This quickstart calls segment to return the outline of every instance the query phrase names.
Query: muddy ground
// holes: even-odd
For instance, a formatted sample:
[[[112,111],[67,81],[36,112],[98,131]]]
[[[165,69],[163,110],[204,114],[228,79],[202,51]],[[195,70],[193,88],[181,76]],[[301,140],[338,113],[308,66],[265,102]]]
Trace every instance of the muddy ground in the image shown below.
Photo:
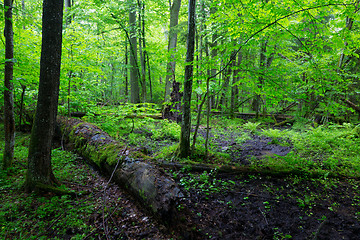
[[[305,176],[289,176],[282,178],[266,177],[259,175],[220,174],[215,172],[196,173],[183,169],[176,171],[169,171],[180,186],[185,196],[177,206],[178,215],[176,220],[172,222],[171,226],[158,222],[136,205],[135,201],[115,185],[111,186],[108,191],[108,204],[117,204],[119,210],[107,221],[105,231],[103,225],[103,218],[99,214],[90,219],[88,223],[98,226],[89,238],[96,236],[104,239],[250,239],[360,239],[360,198],[359,181],[352,179],[341,180],[328,178],[312,179]],[[240,144],[235,140],[238,136],[234,133],[226,136],[217,135],[215,141],[218,151],[228,151],[234,162],[247,165],[251,159],[275,154],[285,155],[291,150],[291,146],[282,146],[275,144],[270,144],[270,138],[251,135],[252,138]],[[100,184],[106,180],[97,181],[93,179],[89,184]]]

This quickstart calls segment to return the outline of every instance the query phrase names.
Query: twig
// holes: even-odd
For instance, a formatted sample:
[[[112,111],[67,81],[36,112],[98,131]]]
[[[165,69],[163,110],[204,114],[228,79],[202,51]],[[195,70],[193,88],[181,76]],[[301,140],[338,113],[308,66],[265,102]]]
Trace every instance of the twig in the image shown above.
[[[267,225],[269,225],[269,224],[267,220],[266,216],[262,210],[261,210],[259,206],[259,210],[262,214],[264,218]]]
[[[327,221],[327,219],[325,219],[319,226],[314,236],[313,240],[317,240],[318,239],[319,233],[320,231]]]
[[[106,184],[104,189],[103,200],[103,216],[102,214],[103,222],[103,226],[106,238],[108,240],[109,238],[107,226],[106,227],[107,217],[105,220],[105,216],[106,200],[106,191],[107,187],[112,179],[116,170],[117,170],[119,164],[122,158],[123,157],[119,157],[119,158],[115,167],[111,175],[111,176]],[[127,149],[127,146],[125,146],[124,150],[122,151],[123,155]]]

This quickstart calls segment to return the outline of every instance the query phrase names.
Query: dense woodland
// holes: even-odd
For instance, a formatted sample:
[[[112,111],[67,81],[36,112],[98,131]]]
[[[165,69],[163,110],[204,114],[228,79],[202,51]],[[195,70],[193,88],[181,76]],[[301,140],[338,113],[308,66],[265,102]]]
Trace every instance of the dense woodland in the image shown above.
[[[39,0],[23,1],[4,0],[1,8],[0,27],[5,33],[1,35],[0,64],[1,93],[0,98],[2,125],[0,191],[6,201],[0,207],[0,238],[11,239],[284,239],[356,239],[360,234],[360,203],[358,186],[360,174],[360,132],[359,128],[360,102],[359,68],[360,64],[360,29],[359,0],[282,1],[258,0],[123,0],[119,1],[99,0]]]

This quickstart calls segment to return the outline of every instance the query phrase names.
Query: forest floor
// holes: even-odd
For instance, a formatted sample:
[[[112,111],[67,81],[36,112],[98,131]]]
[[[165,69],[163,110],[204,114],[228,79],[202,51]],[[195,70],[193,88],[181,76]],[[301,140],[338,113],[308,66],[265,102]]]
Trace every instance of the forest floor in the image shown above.
[[[220,173],[215,170],[195,172],[186,167],[176,170],[167,170],[179,185],[185,196],[177,207],[179,215],[178,222],[174,223],[170,227],[158,222],[145,211],[123,190],[100,175],[85,163],[83,159],[75,155],[58,150],[54,152],[53,160],[55,175],[63,182],[65,187],[81,194],[74,199],[47,195],[41,198],[24,193],[21,188],[24,176],[26,150],[24,146],[20,148],[11,179],[1,174],[0,191],[3,200],[0,206],[0,239],[7,239],[182,239],[360,239],[360,197],[359,180],[355,178],[340,178],[324,176],[317,178],[305,175],[285,175],[281,177],[266,176],[259,174]],[[213,140],[212,151],[227,153],[230,157],[227,164],[241,166],[277,156],[285,156],[294,149],[292,143],[285,141],[276,141],[272,138],[246,131],[225,128],[212,128],[210,133]],[[148,153],[155,156],[161,146],[170,146],[176,139],[163,138],[167,141],[154,141],[148,130],[139,128],[134,131],[142,134],[141,143],[135,141],[133,146],[145,148]],[[202,128],[198,134],[204,136],[206,129]]]

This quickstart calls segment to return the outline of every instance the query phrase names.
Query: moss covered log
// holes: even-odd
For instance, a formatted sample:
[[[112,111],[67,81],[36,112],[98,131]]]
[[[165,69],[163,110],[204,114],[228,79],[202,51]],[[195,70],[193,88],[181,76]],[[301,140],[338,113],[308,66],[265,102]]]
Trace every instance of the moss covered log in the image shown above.
[[[139,152],[133,151],[123,144],[113,139],[105,132],[93,124],[87,123],[80,120],[64,117],[58,117],[58,122],[60,126],[63,137],[71,147],[88,160],[91,164],[95,165],[105,174],[109,176],[113,175],[113,180],[120,186],[128,190],[146,208],[163,220],[171,220],[176,209],[176,205],[178,201],[183,195],[172,178],[152,164],[145,162],[139,158]]]

